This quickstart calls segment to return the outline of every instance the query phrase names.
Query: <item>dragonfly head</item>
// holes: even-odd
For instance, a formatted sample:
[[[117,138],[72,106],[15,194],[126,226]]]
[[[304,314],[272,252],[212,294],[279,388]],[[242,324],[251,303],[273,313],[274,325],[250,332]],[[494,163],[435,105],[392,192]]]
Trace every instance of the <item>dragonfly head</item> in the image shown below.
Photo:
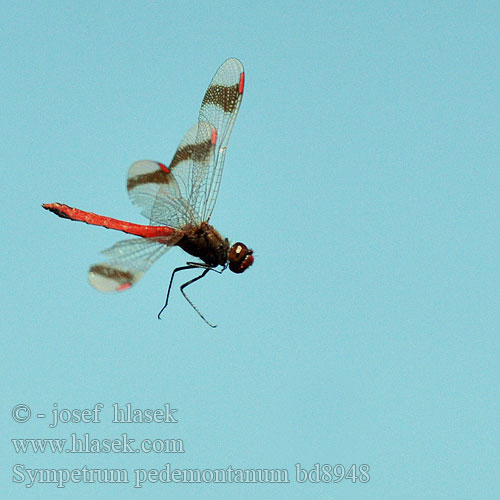
[[[247,268],[253,264],[254,259],[252,250],[247,248],[247,246],[240,242],[236,242],[238,243],[233,244],[228,253],[228,257],[229,265],[230,270],[236,273],[240,273],[244,272]]]

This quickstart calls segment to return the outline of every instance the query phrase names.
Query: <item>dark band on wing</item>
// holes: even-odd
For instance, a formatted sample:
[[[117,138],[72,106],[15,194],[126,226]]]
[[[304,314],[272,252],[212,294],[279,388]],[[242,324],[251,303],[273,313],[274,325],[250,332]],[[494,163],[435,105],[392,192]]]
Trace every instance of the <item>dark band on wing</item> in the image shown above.
[[[239,90],[240,86],[239,83],[231,86],[217,85],[211,85],[206,92],[202,102],[202,109],[205,105],[212,104],[220,107],[227,113],[232,113],[236,109],[238,102],[241,97],[241,93]]]
[[[134,283],[134,274],[130,272],[121,270],[111,267],[104,265],[93,265],[89,271],[104,277],[110,279],[114,280],[120,283]]]
[[[202,163],[210,160],[213,150],[214,145],[211,138],[202,142],[186,145],[178,149],[175,154],[173,159],[168,168],[136,175],[131,177],[127,180],[127,188],[129,192],[138,186],[146,184],[167,184],[171,181],[170,172],[175,166],[184,161],[191,159],[196,162]]]
[[[128,178],[127,183],[127,188],[129,192],[136,187],[140,185],[152,183],[161,184],[168,184],[170,180],[169,174],[162,170],[157,170],[159,171],[150,172],[143,174],[138,175]]]
[[[208,140],[194,144],[189,144],[178,149],[175,154],[173,159],[169,166],[170,169],[172,169],[178,164],[185,160],[192,159],[193,161],[202,163],[207,161],[210,159],[214,145],[210,137]]]

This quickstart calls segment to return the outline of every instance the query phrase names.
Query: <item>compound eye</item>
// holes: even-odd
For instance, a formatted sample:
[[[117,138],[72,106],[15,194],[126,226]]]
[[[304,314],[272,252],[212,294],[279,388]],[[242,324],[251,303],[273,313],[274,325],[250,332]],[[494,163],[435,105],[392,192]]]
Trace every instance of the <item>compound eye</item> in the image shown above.
[[[243,243],[237,241],[231,248],[228,255],[229,266],[230,270],[236,273],[240,273],[247,269],[253,262],[252,250],[248,249]]]
[[[248,252],[247,248],[244,244],[240,243],[235,243],[231,248],[228,255],[228,258],[230,262],[238,263],[242,261]]]

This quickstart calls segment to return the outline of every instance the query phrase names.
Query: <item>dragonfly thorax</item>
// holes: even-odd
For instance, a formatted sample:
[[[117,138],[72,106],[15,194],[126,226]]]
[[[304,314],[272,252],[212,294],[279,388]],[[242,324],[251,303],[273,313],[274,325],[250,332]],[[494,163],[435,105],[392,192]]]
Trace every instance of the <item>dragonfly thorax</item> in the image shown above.
[[[184,235],[177,244],[177,245],[189,254],[202,260],[209,266],[214,267],[220,265],[224,266],[227,262],[229,249],[229,242],[227,238],[223,238],[217,230],[207,223],[204,222],[198,226],[187,227],[183,228]]]

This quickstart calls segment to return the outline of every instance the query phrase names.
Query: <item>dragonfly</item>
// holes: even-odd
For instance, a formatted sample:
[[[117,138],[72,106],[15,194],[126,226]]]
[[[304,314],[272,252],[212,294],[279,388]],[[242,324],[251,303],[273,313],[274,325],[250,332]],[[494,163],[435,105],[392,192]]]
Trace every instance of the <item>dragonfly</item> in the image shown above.
[[[203,98],[197,122],[183,137],[169,165],[156,161],[144,160],[133,163],[128,171],[127,188],[131,201],[141,209],[141,213],[150,220],[150,225],[142,225],[103,216],[71,207],[62,203],[45,203],[42,207],[63,218],[116,230],[139,237],[120,241],[104,251],[107,261],[92,265],[89,270],[88,276],[91,286],[102,292],[120,292],[128,289],[137,283],[157,259],[174,246],[179,247],[192,256],[198,258],[202,262],[187,262],[185,266],[177,267],[172,273],[164,305],[158,314],[158,319],[167,306],[175,274],[184,270],[201,270],[201,274],[181,285],[181,293],[198,315],[211,327],[217,326],[209,322],[186,294],[185,288],[204,277],[211,270],[221,273],[228,267],[232,272],[240,274],[254,263],[253,251],[240,241],[231,245],[209,222],[216,202],[221,181],[228,143],[241,104],[244,87],[245,75],[242,63],[237,58],[229,58],[221,65],[214,76]]]

